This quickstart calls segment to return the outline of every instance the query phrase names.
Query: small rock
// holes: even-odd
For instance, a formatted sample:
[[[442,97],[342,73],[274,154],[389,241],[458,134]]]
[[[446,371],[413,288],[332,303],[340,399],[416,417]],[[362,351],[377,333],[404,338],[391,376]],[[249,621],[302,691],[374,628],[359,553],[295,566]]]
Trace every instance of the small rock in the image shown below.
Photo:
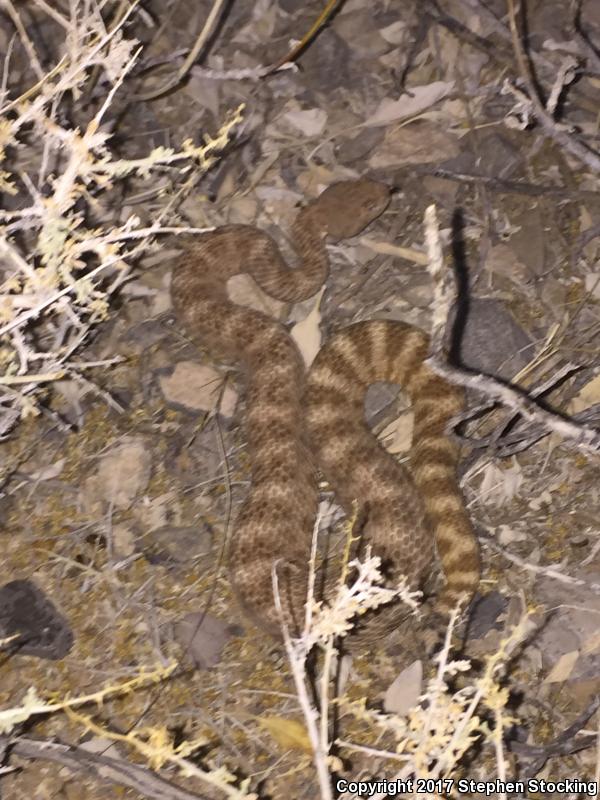
[[[333,21],[333,27],[338,35],[351,45],[354,58],[366,57],[370,59],[387,52],[390,48],[389,43],[384,39],[375,23],[372,10],[367,7],[344,13],[344,9]]]
[[[1,648],[5,652],[28,655],[50,660],[59,660],[68,654],[73,644],[73,634],[67,620],[57,609],[50,599],[30,580],[14,580],[0,587],[0,639],[17,636]]]
[[[147,486],[150,479],[151,469],[151,455],[145,442],[142,438],[125,437],[124,442],[103,457],[95,474],[88,478],[84,485],[82,499],[87,508],[99,503],[103,506],[112,505],[121,510],[128,509]]]
[[[220,661],[223,648],[232,637],[242,635],[243,631],[239,626],[229,624],[211,615],[200,612],[193,612],[186,615],[182,620],[175,623],[173,627],[174,638],[185,651],[184,655],[189,657],[198,669],[208,669],[217,665]]]
[[[450,159],[458,153],[458,146],[456,137],[441,129],[439,125],[427,122],[420,122],[407,126],[403,124],[393,125],[386,130],[384,139],[370,162],[373,169],[393,167],[409,164],[419,164],[437,162],[441,159]]]
[[[383,128],[363,128],[357,135],[352,138],[342,139],[336,150],[336,154],[340,163],[345,164],[349,164],[355,162],[360,159],[364,160],[374,152],[376,152],[384,136]]]
[[[491,298],[475,298],[469,304],[466,316],[455,328],[455,332],[460,333],[459,348],[460,357],[465,366],[509,380],[528,363],[533,353],[533,343],[502,302]]]
[[[600,676],[600,637],[598,633],[598,619],[600,612],[600,600],[590,587],[598,584],[600,576],[598,570],[582,569],[571,572],[573,578],[583,579],[584,584],[580,586],[563,584],[555,579],[543,576],[537,582],[537,597],[547,608],[555,609],[536,638],[535,645],[541,651],[543,665],[555,678],[562,670],[564,677],[559,680],[580,681],[598,680]]]
[[[508,604],[507,599],[497,591],[493,591],[481,597],[477,597],[473,602],[469,616],[468,630],[469,639],[481,639],[492,629],[500,630],[502,625],[497,621],[507,608]]]
[[[165,526],[149,532],[144,537],[143,547],[147,558],[151,563],[174,562],[189,565],[192,559],[208,555],[212,549],[213,539],[212,529],[207,523],[201,526],[181,527]]]

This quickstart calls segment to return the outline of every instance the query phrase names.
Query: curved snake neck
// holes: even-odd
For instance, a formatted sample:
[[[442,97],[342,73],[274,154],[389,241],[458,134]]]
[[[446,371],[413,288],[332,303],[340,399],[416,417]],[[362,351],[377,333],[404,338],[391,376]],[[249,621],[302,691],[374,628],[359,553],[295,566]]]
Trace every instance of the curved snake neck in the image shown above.
[[[432,373],[423,364],[428,345],[427,334],[401,322],[371,321],[358,323],[334,335],[320,351],[308,375],[296,345],[281,324],[259,312],[236,305],[228,300],[226,283],[234,275],[248,272],[269,295],[291,303],[313,296],[326,279],[329,265],[324,238],[342,239],[355,235],[384,211],[390,201],[388,188],[367,179],[334,184],[299,212],[292,229],[292,243],[300,259],[298,268],[290,269],[270,235],[250,226],[228,225],[194,239],[174,266],[171,292],[175,312],[193,338],[216,360],[234,362],[241,370],[246,392],[245,432],[251,463],[251,487],[238,515],[229,558],[232,581],[245,612],[266,630],[277,636],[281,626],[273,602],[272,567],[276,560],[284,619],[296,633],[303,628],[312,533],[318,505],[317,465],[328,480],[347,514],[356,500],[362,525],[361,542],[382,558],[387,580],[396,581],[405,574],[412,588],[421,588],[433,572],[436,547],[447,583],[436,607],[445,612],[462,596],[471,597],[479,580],[477,545],[455,475],[458,450],[444,434],[448,421],[463,407],[463,392]],[[398,383],[410,394],[415,414],[410,474],[381,447],[364,421],[364,397],[369,384],[380,380]]]

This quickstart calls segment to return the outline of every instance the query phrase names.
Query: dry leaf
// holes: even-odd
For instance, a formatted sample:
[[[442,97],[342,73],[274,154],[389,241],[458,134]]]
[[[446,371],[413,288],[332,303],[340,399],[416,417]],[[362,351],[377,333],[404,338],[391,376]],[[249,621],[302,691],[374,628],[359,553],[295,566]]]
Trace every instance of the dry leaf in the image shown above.
[[[412,443],[413,426],[414,416],[410,411],[402,414],[385,427],[379,436],[387,451],[393,454],[404,453],[410,450]]]
[[[391,44],[396,45],[402,44],[405,38],[407,29],[407,23],[403,21],[397,21],[379,30],[380,35],[384,38],[384,40]]]
[[[387,129],[383,140],[370,160],[370,165],[374,168],[380,168],[411,164],[418,164],[441,161],[456,157],[460,152],[456,137],[436,123],[422,121],[410,124],[397,124]]]
[[[315,299],[312,311],[301,321],[293,326],[290,332],[292,337],[295,341],[301,353],[306,366],[310,367],[321,346],[321,336],[320,323],[321,319],[320,304],[325,287],[322,287]]]
[[[552,503],[552,497],[551,492],[546,489],[545,488],[538,496],[533,498],[529,501],[528,506],[531,510],[538,511],[545,505],[548,506]]]
[[[569,409],[570,413],[577,413],[597,403],[600,403],[600,374],[586,384],[583,387],[576,397],[572,399],[569,405]]]
[[[312,753],[310,742],[305,726],[300,721],[287,719],[280,717],[273,716],[269,717],[255,717],[258,724],[267,731],[274,740],[285,750],[298,750],[308,753]]]
[[[497,537],[499,544],[505,547],[516,542],[526,541],[528,538],[528,533],[522,530],[517,530],[512,526],[505,524],[500,524],[497,529]]]
[[[426,254],[420,251],[410,248],[403,247],[384,241],[379,241],[371,239],[363,235],[360,240],[361,244],[365,245],[374,252],[385,255],[390,255],[408,260],[420,265],[428,266],[428,258]]]
[[[402,671],[388,688],[385,694],[383,703],[385,711],[389,713],[394,713],[400,716],[404,716],[412,708],[416,705],[421,694],[422,686],[422,663],[418,659]]]
[[[513,458],[513,465],[505,469],[501,469],[494,464],[488,464],[484,471],[484,475],[480,490],[480,495],[487,503],[494,503],[498,505],[503,505],[517,496],[523,482],[523,477],[522,470],[519,464]]]
[[[237,400],[237,394],[230,386],[226,386],[221,396],[223,377],[217,370],[209,366],[190,361],[180,361],[170,376],[161,376],[159,380],[160,386],[166,401],[193,411],[212,411],[220,400],[219,411],[226,417],[232,417]]]
[[[284,114],[283,119],[306,136],[310,137],[319,136],[324,130],[327,120],[327,116],[326,112],[318,108],[312,108],[314,109],[296,110],[290,111]]]
[[[588,655],[596,653],[600,651],[600,632],[594,634],[585,641],[581,649],[582,655]]]
[[[232,303],[256,310],[272,318],[278,318],[286,304],[272,297],[262,290],[256,282],[249,274],[244,273],[232,276],[227,282],[227,294]]]
[[[306,170],[302,172],[297,176],[296,181],[297,186],[303,193],[307,197],[316,197],[323,188],[339,180],[339,176],[332,170],[321,164],[316,164],[311,162]]]
[[[235,224],[253,225],[256,219],[258,212],[258,204],[255,198],[247,195],[239,195],[228,199],[227,203],[228,209],[228,222]]]
[[[278,7],[269,0],[256,0],[253,5],[252,16],[250,22],[238,30],[233,36],[232,41],[242,43],[258,43],[268,41],[272,36],[274,31],[278,13]]]
[[[57,477],[61,474],[66,460],[62,458],[51,464],[41,468],[29,474],[30,481],[43,481],[53,479]]]
[[[588,273],[585,277],[585,288],[586,292],[590,293],[595,299],[600,299],[600,273]]]
[[[384,98],[370,119],[363,124],[368,127],[385,125],[417,115],[433,105],[453,91],[455,82],[436,81],[426,85],[411,87],[410,92],[405,93],[399,99]]]
[[[562,655],[552,669],[544,681],[544,683],[552,683],[563,682],[569,678],[578,659],[580,654],[580,650],[574,650]]]

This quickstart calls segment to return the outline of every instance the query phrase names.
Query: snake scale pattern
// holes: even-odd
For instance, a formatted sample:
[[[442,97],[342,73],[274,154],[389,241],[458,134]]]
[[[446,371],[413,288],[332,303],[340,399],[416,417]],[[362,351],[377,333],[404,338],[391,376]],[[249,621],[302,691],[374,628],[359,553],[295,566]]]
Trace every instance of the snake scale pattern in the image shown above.
[[[366,179],[336,183],[299,211],[291,230],[291,239],[299,264],[290,269],[274,240],[267,233],[247,225],[228,225],[189,240],[174,267],[171,292],[176,315],[195,342],[215,360],[237,366],[245,388],[244,430],[251,463],[251,487],[237,517],[228,558],[232,582],[243,609],[258,625],[275,636],[281,630],[272,591],[272,567],[276,559],[284,617],[294,632],[303,626],[312,533],[318,506],[318,470],[325,476],[347,514],[357,503],[361,548],[367,543],[382,558],[386,579],[395,582],[405,574],[412,588],[422,588],[430,578],[438,556],[446,582],[435,607],[444,613],[462,597],[471,598],[479,582],[479,561],[475,537],[456,478],[457,446],[444,434],[448,422],[463,406],[463,391],[432,373],[425,365],[429,336],[415,327],[396,321],[364,321],[335,333],[322,348],[307,375],[301,355],[284,325],[259,312],[232,303],[227,296],[227,280],[238,273],[249,273],[269,295],[290,303],[314,296],[329,274],[325,238],[335,241],[354,236],[385,210],[391,195],[385,185]],[[364,399],[369,384],[378,381],[398,382],[408,394],[415,411],[409,471],[382,448],[364,420]]]

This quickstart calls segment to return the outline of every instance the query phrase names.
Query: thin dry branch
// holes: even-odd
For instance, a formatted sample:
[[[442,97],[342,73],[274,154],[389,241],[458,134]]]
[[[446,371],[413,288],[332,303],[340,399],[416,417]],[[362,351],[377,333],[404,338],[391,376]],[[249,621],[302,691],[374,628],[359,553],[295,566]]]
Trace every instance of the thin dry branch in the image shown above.
[[[240,107],[213,138],[206,136],[198,147],[189,139],[179,149],[158,147],[144,157],[130,160],[114,158],[109,146],[110,134],[102,130],[117,92],[132,69],[139,52],[136,42],[123,38],[122,28],[137,2],[122,5],[108,33],[98,8],[76,0],[70,5],[70,17],[51,13],[52,20],[68,31],[58,63],[32,87],[0,108],[0,162],[6,161],[7,155],[28,151],[27,168],[0,172],[1,189],[15,195],[22,184],[30,195],[20,192],[16,209],[0,211],[0,253],[6,257],[0,297],[0,362],[7,384],[23,386],[22,394],[11,389],[0,404],[0,427],[5,434],[16,422],[10,406],[16,406],[19,417],[39,412],[35,401],[38,387],[52,375],[59,380],[69,368],[69,358],[92,327],[108,315],[109,297],[126,281],[133,262],[154,245],[157,234],[184,230],[161,222],[169,222],[186,189],[174,192],[147,227],[140,229],[140,220],[133,215],[120,224],[107,214],[105,223],[93,229],[86,226],[84,209],[94,202],[94,214],[108,206],[115,183],[130,175],[146,181],[159,170],[186,174],[185,186],[189,192],[198,173],[203,174],[216,160],[242,116]],[[62,103],[82,94],[95,67],[100,67],[110,81],[109,90],[79,127],[70,127],[61,113]],[[44,340],[44,353],[39,353],[31,332],[35,320],[52,331]],[[45,360],[38,379],[33,365]],[[50,14],[44,0],[38,0],[37,7]]]
[[[137,95],[135,99],[144,100],[150,100],[155,99],[178,86],[189,73],[205,78],[217,80],[246,80],[257,81],[281,70],[293,68],[295,60],[310,44],[344,0],[330,0],[306,33],[302,37],[284,56],[272,64],[253,68],[215,70],[194,65],[199,54],[213,31],[224,4],[223,0],[215,0],[212,8],[200,33],[174,78],[154,91]],[[147,67],[173,60],[170,56],[148,64]]]
[[[600,55],[597,50],[593,47],[586,35],[582,26],[581,14],[582,10],[582,0],[572,0],[573,12],[573,28],[576,38],[583,49],[586,57],[593,67],[596,72],[600,73]]]
[[[555,566],[545,566],[531,563],[508,551],[496,543],[495,539],[489,534],[480,532],[489,547],[504,558],[521,569],[536,575],[540,575],[565,584],[570,586],[585,587],[585,590],[600,596],[600,583],[587,581],[567,575]]]
[[[527,89],[527,99],[531,106],[532,113],[547,134],[566,150],[597,173],[600,173],[600,156],[575,137],[567,133],[557,123],[541,101],[536,88],[529,61],[523,47],[517,24],[517,18],[514,0],[507,0],[509,16],[509,22],[515,56],[521,77]],[[513,86],[513,91],[517,90]]]
[[[147,768],[120,758],[114,758],[93,753],[74,745],[68,745],[53,741],[20,737],[8,741],[7,748],[9,754],[36,761],[51,761],[62,765],[72,770],[83,771],[93,774],[102,781],[126,787],[140,793],[144,797],[153,800],[207,800],[206,795],[202,795],[183,789],[157,773]]]
[[[313,759],[318,778],[321,796],[321,800],[333,800],[331,776],[327,764],[329,743],[323,741],[319,719],[319,713],[311,701],[306,681],[306,663],[309,651],[303,643],[303,640],[295,641],[291,637],[289,629],[285,621],[278,584],[277,561],[272,566],[272,578],[275,606],[280,618],[284,643],[301,709],[303,713],[309,738],[313,752]],[[307,606],[312,607],[312,594],[309,594]],[[317,536],[313,534],[313,541]]]
[[[591,747],[596,743],[597,738],[595,734],[581,736],[579,740],[575,738],[584,726],[600,707],[600,697],[595,697],[567,728],[549,743],[542,745],[535,745],[514,741],[509,746],[511,751],[522,757],[535,759],[523,776],[524,781],[532,778],[541,770],[550,758],[564,757]]]
[[[429,259],[429,270],[434,286],[434,311],[432,325],[430,351],[427,363],[433,371],[452,382],[470,388],[495,399],[524,416],[528,421],[538,422],[548,429],[574,442],[575,446],[589,453],[597,454],[600,449],[600,431],[541,406],[522,389],[501,382],[491,376],[469,370],[449,363],[446,357],[444,340],[450,311],[455,295],[453,276],[450,269],[444,267],[443,257],[435,207],[431,205],[425,211],[425,226],[426,242]]]
[[[308,31],[296,45],[284,56],[272,65],[266,68],[266,75],[275,72],[285,65],[295,61],[300,54],[311,42],[341,4],[344,0],[328,0],[327,4]]]
[[[185,59],[184,63],[179,69],[175,77],[159,88],[151,92],[139,95],[137,99],[148,101],[157,98],[176,87],[187,75],[193,66],[195,61],[214,30],[225,4],[225,0],[214,0],[213,5],[199,34],[193,46]]]
[[[33,69],[40,81],[44,76],[44,71],[37,57],[34,45],[28,35],[17,10],[11,0],[1,0],[1,5],[6,11],[18,32],[19,36],[28,55]]]

